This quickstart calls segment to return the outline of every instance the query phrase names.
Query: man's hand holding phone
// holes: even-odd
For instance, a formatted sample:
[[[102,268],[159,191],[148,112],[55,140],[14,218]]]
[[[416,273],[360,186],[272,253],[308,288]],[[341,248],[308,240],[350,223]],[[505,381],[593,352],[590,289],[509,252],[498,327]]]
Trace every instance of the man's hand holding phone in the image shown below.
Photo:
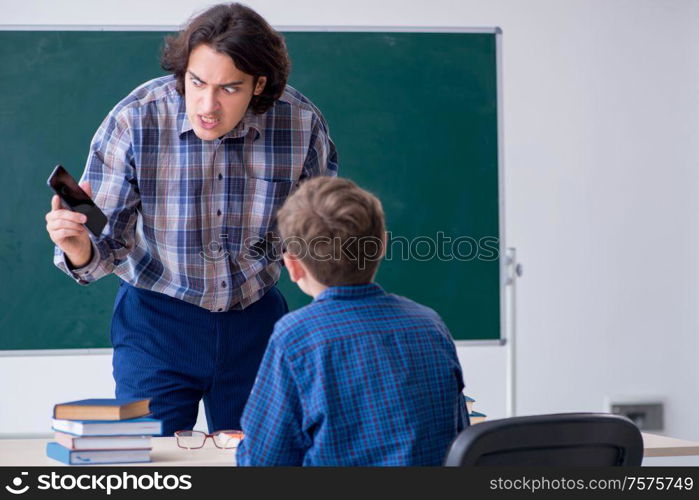
[[[64,252],[74,268],[80,268],[89,263],[92,257],[92,244],[88,234],[88,229],[84,225],[87,221],[87,216],[81,213],[62,208],[61,200],[58,195],[54,195],[51,200],[51,211],[46,214],[46,228],[52,241]],[[81,182],[80,187],[92,198],[92,192],[88,182]]]

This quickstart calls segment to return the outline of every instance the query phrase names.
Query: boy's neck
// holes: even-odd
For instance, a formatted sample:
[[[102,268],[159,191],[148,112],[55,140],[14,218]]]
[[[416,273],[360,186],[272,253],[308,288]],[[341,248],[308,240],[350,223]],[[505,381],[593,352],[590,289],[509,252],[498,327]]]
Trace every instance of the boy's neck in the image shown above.
[[[295,264],[291,261],[286,261],[288,266],[300,265],[302,273],[301,274],[296,281],[297,284],[303,292],[315,299],[326,290],[331,287],[318,281],[303,263],[299,262]],[[373,276],[371,280],[369,283],[373,283]],[[292,280],[294,279],[292,274]]]
[[[314,283],[308,283],[308,288],[307,293],[315,299],[323,292],[329,288],[329,287],[318,282],[313,279]]]

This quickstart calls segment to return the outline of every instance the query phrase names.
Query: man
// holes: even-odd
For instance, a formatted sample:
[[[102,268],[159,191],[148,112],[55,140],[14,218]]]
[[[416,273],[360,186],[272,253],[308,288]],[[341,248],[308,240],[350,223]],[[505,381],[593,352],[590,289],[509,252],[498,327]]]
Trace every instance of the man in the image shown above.
[[[274,237],[274,214],[301,179],[321,175],[337,175],[337,157],[324,120],[316,106],[286,83],[290,66],[283,38],[252,10],[239,4],[219,5],[195,17],[181,33],[167,39],[162,61],[163,68],[174,74],[144,83],[114,107],[95,134],[81,184],[110,219],[99,239],[87,234],[82,215],[62,209],[56,196],[46,217],[48,233],[56,245],[55,264],[83,286],[113,272],[121,279],[112,320],[113,364],[117,398],[150,397],[153,416],[163,420],[164,436],[180,429],[191,429],[196,420],[199,399],[204,399],[209,430],[236,429],[273,325],[288,310],[284,299],[275,287],[280,271],[278,239]]]

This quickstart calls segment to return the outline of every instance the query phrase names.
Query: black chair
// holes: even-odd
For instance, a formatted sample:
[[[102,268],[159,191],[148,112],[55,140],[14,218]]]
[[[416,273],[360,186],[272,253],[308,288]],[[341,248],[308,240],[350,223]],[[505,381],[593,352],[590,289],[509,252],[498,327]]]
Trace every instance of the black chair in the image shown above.
[[[640,466],[643,455],[643,441],[639,429],[626,417],[611,414],[589,413],[568,413],[517,417],[489,421],[470,426],[460,433],[451,445],[445,460],[445,466]]]

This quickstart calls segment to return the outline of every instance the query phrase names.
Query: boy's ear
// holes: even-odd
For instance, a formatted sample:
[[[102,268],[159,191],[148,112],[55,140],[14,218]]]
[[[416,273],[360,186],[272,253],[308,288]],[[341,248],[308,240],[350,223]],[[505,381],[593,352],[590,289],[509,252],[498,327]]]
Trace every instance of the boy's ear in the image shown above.
[[[292,282],[296,283],[306,275],[305,270],[298,259],[298,258],[287,252],[283,254],[283,259],[286,267],[289,273],[290,278]]]

